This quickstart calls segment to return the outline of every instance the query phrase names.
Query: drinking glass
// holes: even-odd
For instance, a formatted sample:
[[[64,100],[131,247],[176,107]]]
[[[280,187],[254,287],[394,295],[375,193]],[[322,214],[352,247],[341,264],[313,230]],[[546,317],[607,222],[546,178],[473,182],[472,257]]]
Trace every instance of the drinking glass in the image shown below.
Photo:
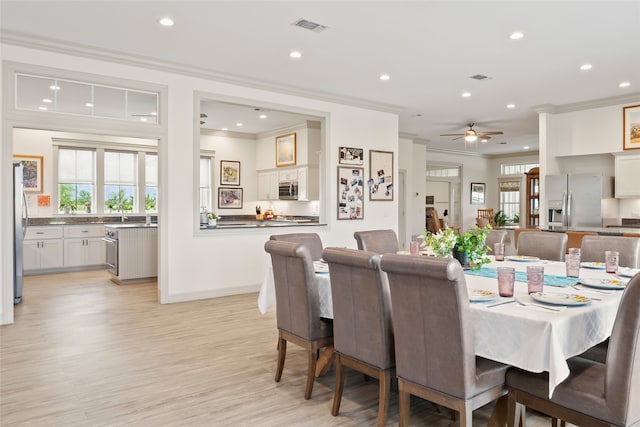
[[[412,240],[410,243],[410,254],[413,255],[417,255],[419,252],[420,242],[419,242],[416,240]]]
[[[577,255],[579,258],[581,255],[581,248],[569,248],[568,250],[568,254],[571,255]]]
[[[565,258],[566,270],[566,277],[579,277],[580,265],[581,260],[580,255],[573,254],[569,253]]]
[[[504,261],[504,255],[505,247],[504,243],[495,243],[493,249],[496,262],[497,261]]]
[[[542,292],[543,288],[544,276],[544,266],[527,266],[527,276],[528,292],[529,294],[538,292]]]
[[[605,251],[605,260],[606,272],[609,273],[616,273],[618,269],[619,257],[619,252],[617,251]]]
[[[512,297],[514,292],[515,270],[513,267],[497,267],[497,273],[498,283],[499,295],[503,297]]]

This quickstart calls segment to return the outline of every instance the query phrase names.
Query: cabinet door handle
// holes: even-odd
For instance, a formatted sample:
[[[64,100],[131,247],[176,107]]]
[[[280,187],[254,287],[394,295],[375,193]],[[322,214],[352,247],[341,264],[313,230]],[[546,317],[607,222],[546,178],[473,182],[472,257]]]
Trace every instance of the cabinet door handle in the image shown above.
[[[38,232],[35,233],[41,235],[44,234],[46,234],[42,231],[38,231]]]
[[[83,230],[80,232],[84,233],[88,233],[90,231],[86,230]]]

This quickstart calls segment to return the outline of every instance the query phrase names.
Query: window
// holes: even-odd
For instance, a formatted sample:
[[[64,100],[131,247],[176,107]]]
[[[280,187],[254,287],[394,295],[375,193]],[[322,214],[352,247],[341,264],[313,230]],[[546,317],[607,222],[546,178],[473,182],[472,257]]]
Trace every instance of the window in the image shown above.
[[[523,163],[519,164],[501,164],[501,176],[513,175],[517,175],[524,174],[530,170],[530,169],[535,167],[539,167],[539,163]]]
[[[426,174],[427,177],[455,177],[459,176],[459,167],[451,167],[432,165],[427,165]]]
[[[158,183],[158,158],[157,154],[153,154],[145,153],[145,211],[156,213],[157,211]]]
[[[507,216],[507,221],[515,223],[519,222],[520,204],[520,188],[521,180],[515,180],[511,181],[499,181],[499,209]]]
[[[124,152],[113,152],[105,151],[104,156],[104,187],[105,201],[104,203],[105,211],[125,212],[126,211],[133,212],[136,205],[137,173],[137,154]]]
[[[58,195],[59,205],[58,212],[65,212],[67,209],[73,211],[90,212],[92,206],[95,206],[95,151],[90,150],[60,149],[58,156]]]
[[[208,158],[200,158],[200,181],[199,185],[200,201],[200,205],[201,211],[212,212],[213,210],[213,206],[211,196],[212,186],[212,182],[211,178],[212,174],[211,167],[212,163],[211,159],[207,157]]]

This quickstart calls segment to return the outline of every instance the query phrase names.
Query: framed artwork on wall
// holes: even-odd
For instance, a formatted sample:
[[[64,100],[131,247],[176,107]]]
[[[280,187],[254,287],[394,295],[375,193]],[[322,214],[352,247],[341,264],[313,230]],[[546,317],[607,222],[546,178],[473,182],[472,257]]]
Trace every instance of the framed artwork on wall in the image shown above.
[[[485,205],[485,197],[486,183],[471,183],[471,192],[470,203],[473,205]]]
[[[43,156],[26,155],[16,154],[12,156],[15,162],[20,162],[23,166],[23,184],[25,192],[43,192]]]
[[[633,106],[628,106],[623,108],[623,150],[629,150],[640,149],[640,105],[635,105]]]
[[[243,188],[226,188],[218,187],[218,209],[242,209],[243,205]]]
[[[221,160],[220,165],[220,185],[240,185],[240,161],[233,161]]]
[[[393,201],[394,197],[393,186],[393,152],[370,150],[370,161],[369,163],[370,171],[368,184],[369,188],[369,201]]]
[[[360,166],[364,164],[364,150],[360,148],[346,147],[339,147],[339,164],[357,165]]]
[[[364,219],[364,169],[352,167],[338,167],[338,189],[337,193],[338,201],[338,205],[337,220]]]
[[[277,136],[276,139],[276,167],[291,166],[296,165],[296,133],[292,133],[287,135]]]

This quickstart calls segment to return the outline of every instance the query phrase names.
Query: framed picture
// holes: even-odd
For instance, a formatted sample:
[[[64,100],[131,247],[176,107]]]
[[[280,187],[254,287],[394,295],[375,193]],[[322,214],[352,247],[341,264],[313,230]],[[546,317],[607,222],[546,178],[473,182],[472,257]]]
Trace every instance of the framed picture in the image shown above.
[[[220,185],[240,185],[240,161],[234,161],[220,160]]]
[[[635,105],[633,106],[628,106],[623,108],[623,149],[626,150],[640,149],[640,105]]]
[[[369,188],[369,201],[393,201],[394,197],[393,188],[393,152],[370,150],[370,157],[369,161],[370,171],[368,184]]]
[[[473,205],[485,205],[485,197],[486,183],[471,183],[471,198],[470,203]]]
[[[277,136],[276,139],[276,167],[279,167],[296,165],[296,133],[292,133],[287,135]]]
[[[16,154],[13,157],[15,162],[20,162],[23,166],[23,183],[25,192],[43,192],[43,156],[24,155]]]
[[[226,188],[218,187],[218,209],[242,209],[243,205],[243,188]]]
[[[339,147],[339,164],[360,165],[364,165],[364,150],[360,148],[344,147]]]
[[[338,202],[337,220],[360,219],[364,219],[364,168],[342,167],[338,166],[338,190],[337,192]]]

